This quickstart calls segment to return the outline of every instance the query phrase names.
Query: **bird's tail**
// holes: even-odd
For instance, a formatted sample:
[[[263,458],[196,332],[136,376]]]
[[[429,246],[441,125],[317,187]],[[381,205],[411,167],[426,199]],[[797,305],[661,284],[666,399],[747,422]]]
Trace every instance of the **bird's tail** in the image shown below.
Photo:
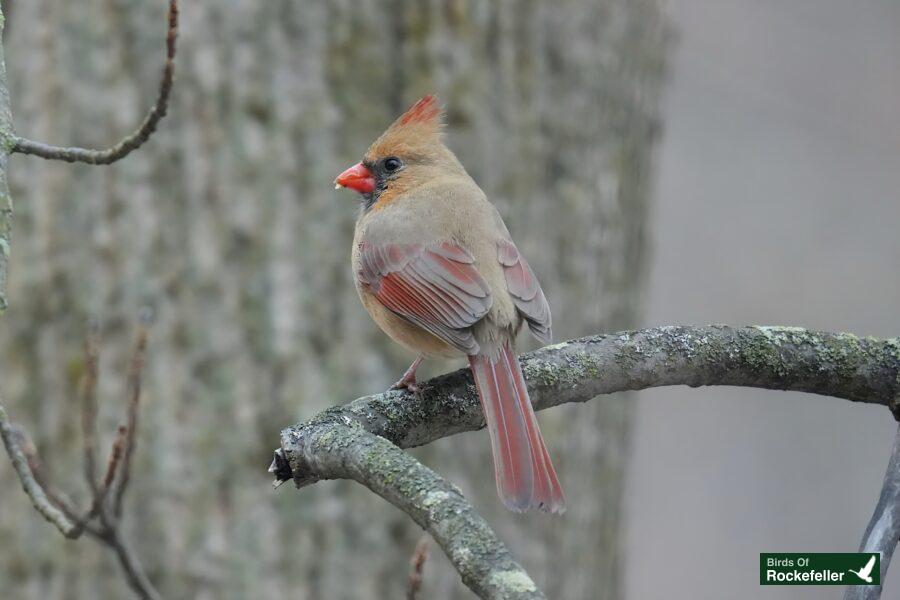
[[[468,358],[483,409],[491,442],[497,488],[500,498],[509,509],[518,512],[534,509],[552,513],[562,513],[565,508],[564,495],[543,441],[518,360],[508,341],[494,357],[478,354]]]

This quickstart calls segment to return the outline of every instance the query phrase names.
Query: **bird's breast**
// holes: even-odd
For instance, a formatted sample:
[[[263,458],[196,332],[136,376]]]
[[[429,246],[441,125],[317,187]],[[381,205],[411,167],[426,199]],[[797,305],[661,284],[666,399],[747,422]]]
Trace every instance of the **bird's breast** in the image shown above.
[[[375,322],[391,339],[414,353],[435,357],[452,357],[461,355],[460,351],[454,348],[447,343],[401,317],[384,306],[364,285],[357,283],[357,288],[362,304]]]

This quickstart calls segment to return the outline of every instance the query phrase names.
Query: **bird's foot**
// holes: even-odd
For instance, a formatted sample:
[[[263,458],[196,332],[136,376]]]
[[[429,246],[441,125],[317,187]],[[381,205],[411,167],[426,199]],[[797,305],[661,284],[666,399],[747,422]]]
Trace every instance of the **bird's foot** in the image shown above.
[[[414,394],[418,393],[422,390],[413,377],[413,381],[409,381],[402,379],[393,384],[388,390],[406,390]]]
[[[424,358],[420,356],[415,360],[399,380],[390,387],[389,390],[406,390],[412,393],[419,393],[421,389],[417,382],[416,375],[417,368],[421,363]]]

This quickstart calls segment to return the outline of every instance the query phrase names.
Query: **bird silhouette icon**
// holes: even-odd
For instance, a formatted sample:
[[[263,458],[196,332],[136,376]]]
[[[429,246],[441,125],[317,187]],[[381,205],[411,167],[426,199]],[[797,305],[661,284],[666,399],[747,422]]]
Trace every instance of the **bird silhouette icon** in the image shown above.
[[[847,571],[852,573],[867,583],[872,583],[873,579],[871,575],[876,560],[876,556],[874,553],[870,558],[866,565],[861,569],[857,571],[851,569]]]

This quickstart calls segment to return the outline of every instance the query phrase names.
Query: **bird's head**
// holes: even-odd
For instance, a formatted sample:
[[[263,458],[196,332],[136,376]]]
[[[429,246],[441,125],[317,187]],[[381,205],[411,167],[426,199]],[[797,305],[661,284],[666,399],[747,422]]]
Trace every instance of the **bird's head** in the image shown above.
[[[383,206],[405,193],[437,177],[464,171],[457,159],[443,143],[443,111],[436,96],[428,95],[417,102],[395,121],[370,147],[365,154],[362,161],[348,168],[335,179],[336,188],[344,187],[359,192],[362,197],[365,210],[378,206]]]

